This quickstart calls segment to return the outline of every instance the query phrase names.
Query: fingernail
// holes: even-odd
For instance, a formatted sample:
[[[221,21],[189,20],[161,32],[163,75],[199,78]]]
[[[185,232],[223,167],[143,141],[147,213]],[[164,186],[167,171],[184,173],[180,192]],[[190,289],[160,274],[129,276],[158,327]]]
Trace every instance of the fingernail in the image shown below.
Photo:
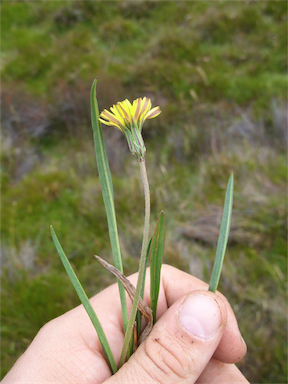
[[[241,339],[247,351],[247,346],[245,341],[243,337],[241,335]]]
[[[178,315],[179,320],[183,327],[197,337],[203,339],[207,339],[213,336],[221,325],[221,313],[217,303],[213,299],[208,296],[197,294],[188,296],[184,302],[179,310]]]

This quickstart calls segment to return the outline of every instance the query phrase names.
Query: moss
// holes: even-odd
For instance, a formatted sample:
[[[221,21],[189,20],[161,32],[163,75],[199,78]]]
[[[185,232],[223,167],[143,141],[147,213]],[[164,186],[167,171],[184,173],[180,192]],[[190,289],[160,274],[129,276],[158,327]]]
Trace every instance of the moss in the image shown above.
[[[74,306],[78,304],[73,292],[69,284],[69,280],[64,272],[43,274],[32,276],[23,271],[20,271],[16,280],[13,279],[6,288],[1,291],[1,297],[2,303],[11,303],[2,307],[1,314],[2,325],[1,332],[1,338],[5,351],[2,356],[1,373],[2,378],[9,368],[14,362],[16,357],[23,353],[38,330],[46,323],[50,320],[60,315]],[[43,299],[49,296],[49,302]],[[19,321],[21,325],[19,328]]]
[[[142,35],[141,30],[137,24],[131,20],[126,20],[119,16],[111,21],[107,21],[102,24],[100,31],[100,35],[104,42],[123,42],[127,40],[140,38],[139,37]]]
[[[278,6],[269,6],[261,3],[229,5],[220,2],[218,6],[185,2],[177,4],[169,3],[161,3],[155,8],[153,3],[149,2],[134,4],[109,2],[109,7],[98,1],[88,4],[76,1],[69,4],[60,1],[58,6],[24,4],[17,8],[18,4],[3,8],[3,13],[8,12],[4,20],[11,18],[10,10],[15,9],[14,28],[9,24],[3,29],[11,41],[3,51],[7,58],[2,75],[6,82],[16,79],[22,79],[29,85],[30,90],[52,92],[51,84],[56,87],[59,76],[67,81],[80,76],[85,78],[85,73],[102,70],[104,66],[109,75],[121,74],[124,83],[130,87],[138,82],[141,87],[160,87],[164,94],[178,98],[183,94],[186,98],[190,98],[189,90],[194,89],[199,97],[213,102],[221,97],[241,103],[247,103],[259,97],[267,102],[272,97],[283,94],[282,80],[275,77],[275,83],[271,87],[271,72],[276,71],[275,75],[285,74],[285,50],[287,39],[284,19],[280,21],[276,27],[273,16]],[[45,23],[41,17],[34,18],[35,29],[31,29],[29,15],[37,15],[45,14]],[[20,21],[17,17],[18,12],[24,12],[27,17]],[[208,86],[200,73],[207,73]],[[134,15],[130,8],[136,7],[139,12]],[[164,21],[168,13],[170,26]],[[267,76],[261,73],[269,68]],[[267,18],[263,16],[263,12],[271,16]],[[223,50],[226,46],[226,53],[223,57]],[[244,85],[240,82],[244,79]]]

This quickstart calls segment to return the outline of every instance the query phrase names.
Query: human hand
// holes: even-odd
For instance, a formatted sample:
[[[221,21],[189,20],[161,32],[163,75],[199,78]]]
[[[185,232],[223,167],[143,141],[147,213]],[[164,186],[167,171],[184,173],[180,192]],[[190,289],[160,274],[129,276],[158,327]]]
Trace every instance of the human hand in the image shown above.
[[[102,352],[101,346],[94,328],[82,305],[77,307],[48,323],[42,328],[26,351],[18,360],[3,380],[1,384],[77,383],[81,384],[146,383],[219,383],[224,384],[249,383],[234,364],[242,359],[246,352],[246,346],[241,336],[233,311],[224,296],[219,293],[213,294],[207,290],[208,286],[200,280],[171,266],[162,265],[161,282],[157,313],[157,321],[148,337],[118,372],[112,376]],[[121,308],[117,284],[114,284],[92,298],[91,302],[103,327],[116,362],[119,362],[124,336]],[[145,301],[149,302],[148,272],[145,293]],[[137,273],[128,278],[136,286]],[[128,310],[131,310],[131,301],[127,299]]]

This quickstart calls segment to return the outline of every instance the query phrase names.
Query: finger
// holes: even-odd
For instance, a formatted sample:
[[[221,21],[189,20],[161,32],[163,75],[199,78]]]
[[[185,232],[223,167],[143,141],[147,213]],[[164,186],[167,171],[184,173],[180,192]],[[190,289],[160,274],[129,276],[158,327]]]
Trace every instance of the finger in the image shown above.
[[[214,353],[223,335],[227,322],[227,309],[226,304],[221,298],[210,292],[206,291],[195,291],[190,294],[185,296],[174,303],[155,324],[151,333],[148,337],[139,347],[124,366],[113,376],[106,380],[104,384],[123,383],[174,383],[194,383],[204,370]]]
[[[182,271],[167,265],[162,265],[162,284],[164,292],[160,292],[160,296],[162,293],[160,304],[157,311],[157,319],[165,310],[165,299],[167,302],[166,307],[169,307],[179,298],[191,291],[199,289],[208,290],[208,284]],[[228,301],[221,293],[217,291],[216,294],[222,298],[226,304],[228,313],[228,321],[223,336],[215,353],[214,357],[225,363],[237,363],[245,356],[247,349],[246,345],[241,335],[235,315]]]
[[[213,358],[212,358],[209,363],[200,376],[197,381],[197,384],[232,384],[230,383],[237,384],[245,384],[249,383],[248,381],[234,364],[226,364],[219,361]]]

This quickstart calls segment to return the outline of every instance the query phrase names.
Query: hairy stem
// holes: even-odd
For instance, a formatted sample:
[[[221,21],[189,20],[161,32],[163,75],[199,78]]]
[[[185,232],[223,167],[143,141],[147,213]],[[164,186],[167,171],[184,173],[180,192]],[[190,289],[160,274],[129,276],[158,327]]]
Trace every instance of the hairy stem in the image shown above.
[[[127,327],[124,340],[122,351],[119,364],[119,369],[125,362],[126,358],[135,320],[140,293],[144,277],[146,260],[147,250],[149,239],[150,215],[150,195],[149,186],[146,169],[145,163],[145,159],[139,160],[140,171],[144,189],[145,203],[145,214],[143,236],[142,246],[139,266],[138,275],[137,285],[131,313]]]
[[[150,194],[149,185],[145,163],[145,159],[139,161],[139,163],[141,175],[144,191],[145,201],[145,214],[143,234],[143,239],[142,243],[141,256],[139,268],[139,275],[141,271],[141,282],[140,287],[141,287],[145,271],[144,269],[145,265],[147,250],[148,245],[149,241],[150,217]],[[139,280],[140,278],[140,274],[138,278]]]

